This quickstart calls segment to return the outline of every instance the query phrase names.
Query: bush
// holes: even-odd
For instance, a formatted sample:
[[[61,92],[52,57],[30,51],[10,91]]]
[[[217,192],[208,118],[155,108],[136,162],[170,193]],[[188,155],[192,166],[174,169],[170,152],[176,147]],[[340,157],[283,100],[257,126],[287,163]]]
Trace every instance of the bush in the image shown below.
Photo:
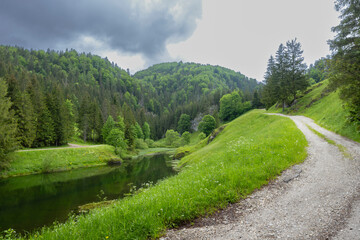
[[[138,149],[147,149],[148,147],[147,143],[142,139],[136,139],[135,142],[135,148]]]
[[[155,147],[154,140],[150,139],[146,139],[145,142],[148,146],[148,147],[153,148]]]
[[[191,134],[187,131],[185,131],[182,135],[182,141],[183,145],[189,144],[190,142]]]
[[[206,137],[205,133],[201,132],[198,136],[198,137],[200,141],[206,138]]]
[[[179,133],[171,129],[169,130],[167,130],[166,135],[165,141],[167,145],[171,146],[175,146],[176,142],[180,139]]]
[[[205,115],[199,124],[199,130],[205,134],[207,137],[216,127],[216,121],[214,117],[210,115]]]

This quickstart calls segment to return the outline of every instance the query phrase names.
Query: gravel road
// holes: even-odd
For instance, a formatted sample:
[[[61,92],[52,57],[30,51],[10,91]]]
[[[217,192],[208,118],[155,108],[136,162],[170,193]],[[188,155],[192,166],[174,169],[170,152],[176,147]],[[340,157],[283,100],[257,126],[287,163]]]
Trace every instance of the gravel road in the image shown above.
[[[309,144],[308,149],[308,156],[304,163],[294,166],[286,171],[274,181],[252,194],[247,198],[209,217],[196,220],[194,225],[175,230],[171,230],[161,239],[272,239],[360,239],[360,144],[347,139],[318,126],[311,119],[301,116],[284,116],[292,119],[305,136]],[[328,138],[345,147],[350,155],[340,151],[338,146],[329,143],[309,130],[308,126],[323,134]]]

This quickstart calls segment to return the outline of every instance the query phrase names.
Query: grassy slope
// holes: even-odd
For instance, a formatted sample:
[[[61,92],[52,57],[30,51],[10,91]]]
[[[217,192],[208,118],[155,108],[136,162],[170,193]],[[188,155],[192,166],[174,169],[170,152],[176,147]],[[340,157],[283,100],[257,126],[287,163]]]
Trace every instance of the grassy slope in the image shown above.
[[[303,135],[291,120],[281,117],[264,115],[262,111],[256,110],[242,116],[232,122],[208,145],[196,151],[182,160],[186,165],[178,175],[162,181],[154,186],[144,190],[133,196],[118,201],[110,207],[96,209],[86,215],[71,218],[64,224],[57,225],[52,228],[44,228],[42,232],[31,235],[31,240],[40,236],[45,239],[143,239],[159,237],[165,229],[226,206],[230,202],[234,202],[250,193],[255,189],[259,188],[291,165],[303,161],[306,156],[306,141]]]
[[[45,172],[68,170],[75,168],[99,165],[103,165],[106,164],[107,160],[118,157],[114,153],[114,148],[111,146],[105,145],[96,146],[87,148],[65,148],[49,150],[24,151],[12,153],[10,157],[12,158],[11,167],[6,172],[0,173],[4,177]]]
[[[317,123],[322,126],[341,135],[345,136],[356,141],[360,142],[360,132],[356,130],[356,125],[347,121],[348,111],[343,107],[343,103],[339,97],[338,92],[331,92],[327,89],[328,81],[325,81],[313,86],[308,90],[309,92],[300,98],[297,104],[286,110],[286,113],[290,114],[303,115],[313,119]],[[281,112],[281,109],[277,109],[273,107],[268,111],[275,112]]]

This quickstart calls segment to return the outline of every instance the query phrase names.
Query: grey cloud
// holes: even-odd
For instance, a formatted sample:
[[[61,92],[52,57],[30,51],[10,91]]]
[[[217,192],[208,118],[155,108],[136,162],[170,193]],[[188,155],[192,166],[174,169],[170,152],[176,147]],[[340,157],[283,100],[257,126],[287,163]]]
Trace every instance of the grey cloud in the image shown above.
[[[44,49],[49,48],[58,48],[80,40],[82,36],[90,36],[114,49],[129,53],[140,53],[150,60],[166,54],[165,44],[170,41],[174,42],[186,39],[192,34],[196,26],[196,19],[201,18],[201,0],[117,0],[33,0],[0,0],[0,44],[22,46],[28,48]]]

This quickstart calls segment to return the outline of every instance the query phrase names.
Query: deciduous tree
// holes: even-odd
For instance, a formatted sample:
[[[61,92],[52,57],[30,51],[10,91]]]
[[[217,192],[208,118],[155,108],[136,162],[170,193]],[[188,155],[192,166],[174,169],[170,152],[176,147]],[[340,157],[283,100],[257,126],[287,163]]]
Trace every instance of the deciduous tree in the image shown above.
[[[202,120],[199,124],[199,130],[204,133],[205,133],[207,137],[216,127],[216,122],[214,117],[210,115],[205,115]]]

